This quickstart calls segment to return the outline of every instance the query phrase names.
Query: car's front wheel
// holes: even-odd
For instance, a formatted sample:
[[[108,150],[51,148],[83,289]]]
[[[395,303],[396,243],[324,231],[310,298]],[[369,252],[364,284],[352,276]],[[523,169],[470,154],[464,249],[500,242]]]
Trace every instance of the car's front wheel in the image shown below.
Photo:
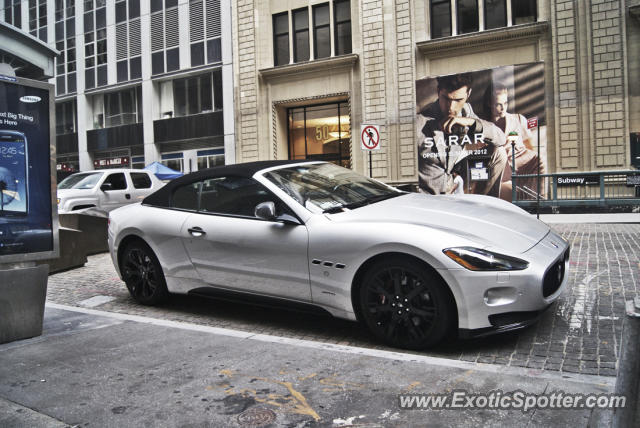
[[[165,279],[160,264],[152,250],[145,244],[141,242],[131,242],[124,250],[121,261],[121,271],[128,290],[133,298],[140,303],[147,305],[155,305],[160,303],[168,297],[168,292]]]
[[[360,310],[362,319],[375,336],[392,346],[410,349],[422,349],[440,342],[449,331],[454,321],[455,312],[452,307],[452,300],[443,283],[442,279],[433,272],[412,260],[401,258],[392,258],[388,260],[378,263],[365,274],[359,289]]]

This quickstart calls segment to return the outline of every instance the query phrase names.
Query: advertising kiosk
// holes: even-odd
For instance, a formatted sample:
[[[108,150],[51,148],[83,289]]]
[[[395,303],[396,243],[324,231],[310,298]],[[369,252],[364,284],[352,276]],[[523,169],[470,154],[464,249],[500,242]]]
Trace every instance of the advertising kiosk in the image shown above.
[[[55,179],[54,104],[53,85],[39,81],[0,75],[0,343],[37,336],[42,333],[47,284],[48,265],[37,266],[36,261],[58,257],[58,222],[55,198]]]

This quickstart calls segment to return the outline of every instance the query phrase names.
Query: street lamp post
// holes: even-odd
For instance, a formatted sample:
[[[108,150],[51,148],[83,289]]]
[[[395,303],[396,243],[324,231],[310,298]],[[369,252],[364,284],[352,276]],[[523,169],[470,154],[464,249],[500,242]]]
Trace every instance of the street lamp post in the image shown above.
[[[513,131],[508,134],[507,138],[507,142],[511,144],[512,150],[512,162],[511,166],[512,170],[512,203],[515,203],[516,199],[516,177],[517,173],[515,163],[515,145],[517,141],[518,137],[517,132]]]

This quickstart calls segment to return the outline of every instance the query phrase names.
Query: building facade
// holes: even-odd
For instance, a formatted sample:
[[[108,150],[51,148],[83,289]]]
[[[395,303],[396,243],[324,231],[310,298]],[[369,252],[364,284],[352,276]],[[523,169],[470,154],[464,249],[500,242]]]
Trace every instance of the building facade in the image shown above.
[[[416,120],[423,102],[416,90],[417,79],[531,63],[542,64],[544,89],[538,103],[544,104],[543,127],[546,137],[539,140],[547,172],[559,172],[628,169],[632,166],[631,147],[640,130],[640,60],[637,54],[640,39],[639,2],[619,0],[335,0],[240,0],[233,2],[232,16],[236,110],[236,160],[240,162],[269,159],[326,159],[369,174],[368,154],[361,150],[360,131],[362,123],[379,125],[381,149],[372,154],[373,176],[393,184],[417,182]]]
[[[231,10],[230,0],[88,0],[84,1],[66,0],[4,0],[0,2],[6,23],[17,27],[59,51],[55,64],[56,117],[57,166],[60,177],[76,171],[110,167],[142,167],[154,161],[159,161],[174,169],[189,172],[215,165],[235,162],[232,79]]]

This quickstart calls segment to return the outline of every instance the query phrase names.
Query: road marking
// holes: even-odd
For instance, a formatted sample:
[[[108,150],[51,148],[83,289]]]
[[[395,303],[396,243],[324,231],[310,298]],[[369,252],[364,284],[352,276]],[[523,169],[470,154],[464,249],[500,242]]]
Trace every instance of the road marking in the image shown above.
[[[607,387],[613,387],[616,381],[615,377],[580,374],[565,372],[561,373],[541,370],[482,363],[476,363],[402,352],[365,348],[360,347],[334,344],[248,332],[225,328],[199,325],[182,322],[158,319],[135,315],[108,312],[94,309],[89,309],[47,302],[46,307],[129,321],[133,321],[153,325],[207,333],[230,337],[309,348],[314,349],[379,358],[470,370],[475,370],[506,375],[533,377],[544,379],[571,381]]]

